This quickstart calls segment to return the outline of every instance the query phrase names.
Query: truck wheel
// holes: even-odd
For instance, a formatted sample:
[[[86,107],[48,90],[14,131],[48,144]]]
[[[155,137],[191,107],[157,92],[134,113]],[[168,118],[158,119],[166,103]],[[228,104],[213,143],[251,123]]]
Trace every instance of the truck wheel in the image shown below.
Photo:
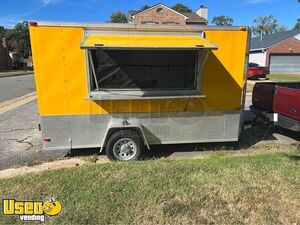
[[[139,159],[142,154],[144,147],[144,145],[142,139],[137,131],[131,130],[120,130],[112,134],[108,140],[106,147],[106,154],[109,159],[112,160],[126,161],[135,160]]]

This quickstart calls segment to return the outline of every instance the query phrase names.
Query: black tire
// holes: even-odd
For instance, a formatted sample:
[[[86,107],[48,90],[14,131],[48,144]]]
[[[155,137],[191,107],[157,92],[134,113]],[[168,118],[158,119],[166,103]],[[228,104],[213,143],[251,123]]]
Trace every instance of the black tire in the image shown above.
[[[106,152],[107,157],[111,160],[116,161],[127,161],[138,160],[141,156],[144,150],[144,144],[142,139],[138,132],[134,130],[119,130],[112,134],[109,138],[107,142],[105,150]],[[120,152],[124,144],[127,152],[126,153]],[[132,154],[129,156],[127,156],[127,154]]]

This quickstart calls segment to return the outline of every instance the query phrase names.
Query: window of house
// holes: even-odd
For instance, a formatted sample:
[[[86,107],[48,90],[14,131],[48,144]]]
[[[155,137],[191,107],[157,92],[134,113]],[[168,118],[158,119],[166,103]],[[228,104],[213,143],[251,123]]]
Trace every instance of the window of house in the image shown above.
[[[184,90],[191,90],[196,89],[196,80],[198,68],[199,56],[199,51],[195,50],[137,50],[139,49],[133,50],[129,49],[125,50],[111,50],[99,48],[100,49],[95,49],[89,50],[91,65],[94,75],[91,86],[91,90],[106,90],[110,89],[115,90]]]
[[[166,22],[163,22],[163,24],[171,25],[175,25],[180,23],[174,22],[170,22],[172,21],[168,22],[170,21]]]
[[[157,11],[157,13],[163,13],[164,12],[163,8],[159,8],[155,11]]]
[[[158,24],[158,22],[152,21],[143,21],[142,24],[154,24],[152,25],[157,24]]]

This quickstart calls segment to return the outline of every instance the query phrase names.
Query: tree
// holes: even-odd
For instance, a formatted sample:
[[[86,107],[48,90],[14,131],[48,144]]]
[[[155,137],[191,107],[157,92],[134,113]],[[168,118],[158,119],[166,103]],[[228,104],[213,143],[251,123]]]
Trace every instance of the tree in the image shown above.
[[[6,29],[2,26],[0,26],[0,44],[2,39],[5,35]]]
[[[8,50],[11,51],[15,51],[18,55],[19,57],[24,58],[28,58],[28,57],[31,53],[30,41],[28,23],[26,22],[21,22],[16,25],[13,29],[7,29],[5,33],[6,41],[7,39]]]
[[[212,23],[219,26],[232,26],[233,22],[234,22],[232,18],[230,17],[228,17],[223,15],[221,16],[217,16],[213,18]]]
[[[254,25],[255,24],[252,28],[252,31],[255,36],[263,35],[267,35],[275,33],[280,31],[284,31],[288,29],[287,28],[279,24],[278,25],[278,20],[272,15],[268,15],[270,16],[265,16],[259,17],[253,20]]]
[[[151,6],[145,5],[143,6],[139,9],[139,11],[143,11],[152,7],[149,7]]]
[[[276,32],[280,32],[287,31],[289,28],[283,25],[280,25],[276,31]]]
[[[127,23],[127,18],[125,14],[119,11],[117,12],[113,12],[110,17],[110,22],[115,23]]]
[[[187,6],[180,3],[175,4],[172,8],[174,10],[180,13],[192,12],[192,10]]]
[[[294,27],[294,30],[296,30],[300,29],[300,20],[298,20]],[[299,1],[300,1],[300,0],[299,0]]]

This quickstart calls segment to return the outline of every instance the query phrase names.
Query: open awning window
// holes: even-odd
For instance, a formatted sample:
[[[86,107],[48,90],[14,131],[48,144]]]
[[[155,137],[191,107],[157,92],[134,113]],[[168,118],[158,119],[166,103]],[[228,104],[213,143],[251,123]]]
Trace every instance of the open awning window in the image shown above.
[[[192,50],[201,49],[212,49],[210,50],[218,49],[216,45],[210,42],[209,40],[202,38],[198,35],[131,35],[126,35],[104,34],[90,34],[81,42],[81,48],[88,48],[86,49],[95,48],[116,49],[120,49],[124,48],[129,49],[129,48],[140,49],[158,48],[163,49],[194,49]]]

